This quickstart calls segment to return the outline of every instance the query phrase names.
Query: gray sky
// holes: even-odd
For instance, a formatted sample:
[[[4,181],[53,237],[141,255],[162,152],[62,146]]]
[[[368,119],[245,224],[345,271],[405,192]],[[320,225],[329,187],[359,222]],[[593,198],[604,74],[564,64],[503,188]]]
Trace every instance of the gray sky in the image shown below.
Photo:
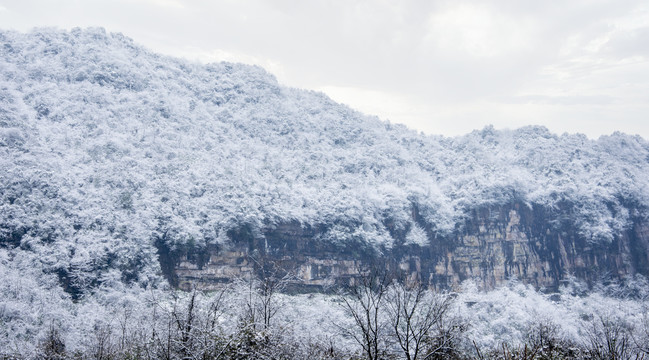
[[[543,125],[555,133],[580,132],[594,138],[617,130],[649,138],[649,2],[640,0],[547,0],[455,1],[247,0],[0,0],[0,28],[26,31],[36,26],[55,26],[61,28],[101,26],[110,31],[121,32],[154,51],[206,62],[224,60],[258,64],[274,74],[285,85],[323,91],[336,100],[364,112],[432,134],[457,135],[492,124],[497,128],[514,128],[530,124]]]

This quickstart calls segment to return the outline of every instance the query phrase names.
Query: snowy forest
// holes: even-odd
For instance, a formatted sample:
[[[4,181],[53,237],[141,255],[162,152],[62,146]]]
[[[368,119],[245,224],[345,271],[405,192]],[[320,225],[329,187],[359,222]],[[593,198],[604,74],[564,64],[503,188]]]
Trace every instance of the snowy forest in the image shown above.
[[[30,33],[0,32],[0,358],[284,358],[420,358],[638,358],[649,355],[649,284],[642,275],[590,285],[568,276],[559,293],[547,294],[513,279],[507,286],[487,292],[467,280],[458,291],[434,293],[415,284],[393,281],[376,284],[370,270],[363,283],[331,294],[283,294],[282,279],[241,279],[216,292],[180,292],[170,287],[161,272],[155,241],[163,239],[167,248],[202,248],[211,244],[228,245],[228,232],[245,223],[254,230],[284,221],[309,225],[332,224],[317,241],[336,244],[359,243],[382,252],[396,245],[385,224],[387,220],[406,233],[405,242],[423,247],[435,240],[412,221],[411,208],[416,205],[429,230],[442,237],[455,233],[474,208],[514,203],[561,210],[559,221],[572,227],[593,246],[609,243],[638,221],[649,221],[649,143],[640,137],[617,133],[594,140],[579,134],[554,134],[541,126],[499,131],[489,127],[456,137],[430,136],[363,114],[334,102],[322,93],[285,87],[260,67],[229,63],[200,64],[152,53],[125,36],[100,29],[37,29]],[[404,309],[414,323],[405,325],[399,315]],[[362,312],[370,309],[376,312],[363,322]]]

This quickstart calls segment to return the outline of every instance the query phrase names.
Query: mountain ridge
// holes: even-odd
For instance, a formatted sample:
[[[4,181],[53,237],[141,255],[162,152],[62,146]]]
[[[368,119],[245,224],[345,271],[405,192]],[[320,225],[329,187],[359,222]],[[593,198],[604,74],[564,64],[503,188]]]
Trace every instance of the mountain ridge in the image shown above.
[[[427,247],[438,239],[458,237],[476,209],[518,203],[531,209],[537,207],[558,210],[549,227],[558,231],[569,225],[586,244],[611,244],[622,234],[649,217],[649,143],[640,137],[615,133],[592,141],[583,135],[556,135],[538,126],[499,131],[490,126],[459,137],[429,136],[365,115],[337,103],[320,93],[284,87],[260,67],[227,63],[202,65],[149,52],[124,36],[95,29],[66,31],[42,29],[27,34],[1,31],[0,134],[1,166],[0,245],[26,257],[45,272],[56,274],[68,292],[79,294],[114,279],[146,286],[162,282],[156,242],[161,238],[170,250],[211,246],[233,246],[232,232],[249,225],[253,238],[263,238],[263,229],[291,222],[314,227],[325,225],[315,240],[330,244],[363,244],[383,254],[402,244]]]

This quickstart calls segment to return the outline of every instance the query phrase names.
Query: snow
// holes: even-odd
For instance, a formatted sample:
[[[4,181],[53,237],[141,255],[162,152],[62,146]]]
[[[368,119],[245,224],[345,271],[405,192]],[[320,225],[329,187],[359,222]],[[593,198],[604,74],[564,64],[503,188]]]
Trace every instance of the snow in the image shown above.
[[[274,77],[259,67],[227,63],[204,65],[154,54],[126,37],[100,29],[72,30],[37,29],[27,34],[0,30],[0,191],[0,258],[2,274],[0,313],[5,326],[2,340],[29,352],[52,320],[61,321],[68,330],[86,313],[69,296],[89,307],[99,290],[121,294],[96,306],[109,315],[105,307],[129,293],[164,287],[153,242],[161,238],[171,247],[227,242],[227,231],[245,223],[255,229],[274,223],[298,221],[303,224],[335,224],[320,240],[337,243],[360,242],[379,248],[390,248],[394,241],[384,224],[389,221],[399,230],[408,230],[406,243],[423,246],[431,241],[423,227],[439,234],[451,234],[474,208],[515,202],[552,209],[593,244],[610,242],[637,219],[648,219],[649,196],[649,143],[640,137],[616,133],[593,141],[580,134],[554,135],[541,126],[499,131],[490,127],[457,137],[429,136],[358,113],[327,98],[324,94],[280,86]],[[580,330],[579,309],[599,306],[596,300],[572,300],[555,305],[528,289],[516,287],[480,301],[480,305],[464,310],[476,325],[471,331],[485,343],[520,340],[533,312],[565,323],[565,336],[576,337]],[[488,309],[498,309],[504,331],[481,330],[480,326],[493,320]],[[414,222],[412,214],[415,207],[424,223]],[[563,316],[552,315],[552,306],[560,306]],[[614,315],[637,320],[620,309]],[[63,292],[60,282],[68,282],[69,293]],[[30,315],[28,305],[41,309]],[[639,310],[633,302],[628,309]]]

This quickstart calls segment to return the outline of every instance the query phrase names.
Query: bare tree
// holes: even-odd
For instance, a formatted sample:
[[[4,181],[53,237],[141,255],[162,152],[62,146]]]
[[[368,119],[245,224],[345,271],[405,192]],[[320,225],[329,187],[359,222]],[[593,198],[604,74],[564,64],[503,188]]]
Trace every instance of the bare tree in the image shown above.
[[[631,329],[629,324],[627,324],[620,319],[615,319],[609,316],[601,315],[594,319],[592,328],[588,335],[589,345],[588,352],[592,359],[605,359],[618,360],[630,358],[632,353],[631,344]]]
[[[153,331],[153,326],[145,322],[144,319],[135,314],[138,310],[129,307],[117,306],[112,310],[116,313],[115,319],[116,323],[115,328],[116,332],[114,336],[113,343],[115,358],[139,358],[148,359],[152,357],[147,352],[151,349],[148,345]]]
[[[386,308],[392,333],[406,360],[426,359],[436,354],[446,351],[453,337],[445,336],[447,332],[443,330],[444,318],[447,314],[451,303],[451,298],[445,294],[435,294],[425,289],[420,282],[409,282],[405,281],[401,283],[393,283],[387,293],[387,304]]]
[[[218,324],[223,310],[223,302],[224,294],[228,291],[229,287],[224,287],[210,297],[210,301],[206,302],[204,294],[194,289],[188,298],[179,307],[175,303],[172,310],[171,317],[175,325],[174,346],[175,350],[182,358],[209,359],[218,358],[218,354],[222,353],[227,344],[222,330]]]
[[[261,258],[249,257],[257,266],[259,274],[258,279],[251,276],[248,280],[248,296],[246,306],[246,321],[251,324],[255,330],[269,330],[273,318],[277,313],[280,308],[279,300],[277,295],[284,290],[292,276],[290,272],[284,270],[274,262]]]
[[[643,318],[637,332],[633,337],[633,341],[636,347],[638,352],[644,356],[649,357],[649,313],[645,307],[643,314]]]
[[[39,348],[38,359],[63,359],[66,357],[66,353],[65,344],[58,328],[54,325],[50,325],[45,337],[41,342]]]
[[[261,316],[261,318],[264,330],[268,330],[271,325],[271,320],[277,313],[280,308],[278,301],[277,294],[284,289],[288,275],[282,276],[278,276],[277,270],[273,269],[272,271],[262,277],[258,289],[259,300],[258,298],[257,310]]]
[[[385,320],[383,314],[383,310],[387,288],[389,284],[387,273],[376,268],[373,268],[368,271],[361,271],[362,276],[357,279],[358,283],[351,285],[340,296],[342,306],[353,320],[354,328],[352,329],[341,327],[342,331],[353,338],[361,347],[365,357],[369,360],[383,359],[387,353],[386,339],[387,335]]]
[[[94,343],[92,349],[92,355],[94,359],[101,360],[105,360],[110,359],[114,357],[114,347],[112,343],[112,327],[109,323],[105,323],[97,322],[94,327]]]
[[[223,297],[230,287],[224,287],[211,296],[207,296],[203,293],[195,289],[188,294],[183,292],[174,294],[171,302],[153,300],[153,318],[157,319],[151,326],[151,340],[147,343],[145,348],[137,351],[138,357],[147,358],[172,359],[178,358],[187,359],[218,359],[228,345],[227,337],[219,325],[219,318],[224,313],[223,306]]]
[[[174,304],[171,315],[173,320],[177,327],[178,335],[175,341],[179,349],[180,353],[183,357],[187,357],[192,353],[194,340],[193,331],[194,324],[196,320],[196,310],[197,292],[195,288],[191,293],[186,310],[184,309],[180,310],[176,301]]]

